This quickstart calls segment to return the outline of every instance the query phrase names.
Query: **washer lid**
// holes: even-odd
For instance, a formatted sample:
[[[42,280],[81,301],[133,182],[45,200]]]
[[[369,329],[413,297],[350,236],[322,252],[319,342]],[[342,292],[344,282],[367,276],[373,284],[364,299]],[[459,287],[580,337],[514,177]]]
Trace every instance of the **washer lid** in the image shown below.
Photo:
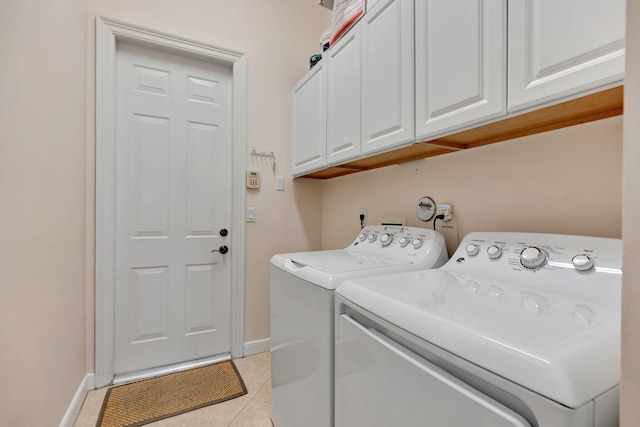
[[[571,408],[576,408],[620,383],[620,275],[600,275],[597,282],[608,292],[596,294],[585,291],[582,295],[579,283],[571,293],[565,287],[558,290],[548,286],[536,286],[530,282],[514,283],[442,269],[390,275],[384,277],[347,281],[338,287],[337,293],[355,304],[416,336],[507,379]]]
[[[338,285],[346,280],[359,278],[372,275],[403,272],[414,268],[412,262],[347,250],[331,250],[323,251],[295,253],[276,255],[271,259],[272,266],[282,269],[299,278],[313,284],[329,290],[335,290]]]
[[[345,250],[325,250],[327,251],[306,252],[286,254],[282,256],[290,259],[297,264],[314,268],[330,274],[373,269],[387,267],[412,264],[411,262],[353,251]]]

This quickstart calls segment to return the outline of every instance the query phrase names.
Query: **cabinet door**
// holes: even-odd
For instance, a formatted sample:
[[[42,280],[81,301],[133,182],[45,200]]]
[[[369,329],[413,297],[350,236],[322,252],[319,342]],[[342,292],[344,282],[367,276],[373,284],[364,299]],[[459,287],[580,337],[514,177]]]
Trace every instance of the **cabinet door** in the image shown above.
[[[326,61],[322,60],[293,88],[293,168],[292,172],[293,176],[298,176],[326,167],[326,72]]]
[[[367,154],[384,150],[414,141],[414,25],[413,0],[380,0],[362,19],[362,129],[362,153]]]
[[[625,0],[509,0],[509,49],[508,53],[509,81],[508,91],[509,111],[515,111],[573,96],[622,81],[624,70],[625,23]]]
[[[446,1],[416,1],[416,140],[423,140],[438,136],[506,114],[506,36],[507,0],[450,0]]]
[[[361,150],[361,44],[360,31],[361,27],[359,23],[340,39],[336,45],[331,47],[325,54],[328,58],[327,69],[327,165],[334,165],[360,156]]]

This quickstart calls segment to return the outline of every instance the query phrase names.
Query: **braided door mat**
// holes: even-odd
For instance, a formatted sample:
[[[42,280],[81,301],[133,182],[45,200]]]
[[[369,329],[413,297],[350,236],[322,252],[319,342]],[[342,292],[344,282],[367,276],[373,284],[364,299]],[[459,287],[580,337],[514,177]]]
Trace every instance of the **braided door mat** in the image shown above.
[[[97,427],[131,427],[140,426],[166,418],[239,397],[247,393],[246,387],[233,361],[229,360],[219,363],[114,387],[108,390],[97,423]]]

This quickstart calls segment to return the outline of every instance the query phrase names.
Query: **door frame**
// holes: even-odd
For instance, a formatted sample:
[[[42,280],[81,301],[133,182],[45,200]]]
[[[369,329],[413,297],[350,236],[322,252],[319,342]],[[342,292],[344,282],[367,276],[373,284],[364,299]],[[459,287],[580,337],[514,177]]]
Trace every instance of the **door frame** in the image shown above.
[[[116,41],[124,41],[139,44],[187,57],[193,57],[213,63],[229,66],[232,70],[232,127],[231,131],[232,159],[231,193],[232,197],[231,242],[231,328],[231,358],[243,357],[244,347],[245,228],[244,216],[245,205],[244,171],[246,167],[246,77],[246,54],[97,16],[96,21],[96,211],[95,322],[95,352],[96,388],[110,384],[114,376],[114,367],[115,239],[115,123],[116,111],[115,92]]]

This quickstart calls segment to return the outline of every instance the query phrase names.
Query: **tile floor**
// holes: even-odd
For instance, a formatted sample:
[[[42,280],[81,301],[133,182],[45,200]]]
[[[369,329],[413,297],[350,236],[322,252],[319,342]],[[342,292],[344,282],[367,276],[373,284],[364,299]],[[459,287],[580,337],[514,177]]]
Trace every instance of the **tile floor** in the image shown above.
[[[147,426],[160,427],[174,427],[178,426],[205,427],[272,427],[270,416],[271,383],[270,378],[270,353],[267,352],[234,360],[248,390],[248,394],[238,398],[149,424]],[[107,388],[103,388],[88,393],[74,427],[95,427]]]

